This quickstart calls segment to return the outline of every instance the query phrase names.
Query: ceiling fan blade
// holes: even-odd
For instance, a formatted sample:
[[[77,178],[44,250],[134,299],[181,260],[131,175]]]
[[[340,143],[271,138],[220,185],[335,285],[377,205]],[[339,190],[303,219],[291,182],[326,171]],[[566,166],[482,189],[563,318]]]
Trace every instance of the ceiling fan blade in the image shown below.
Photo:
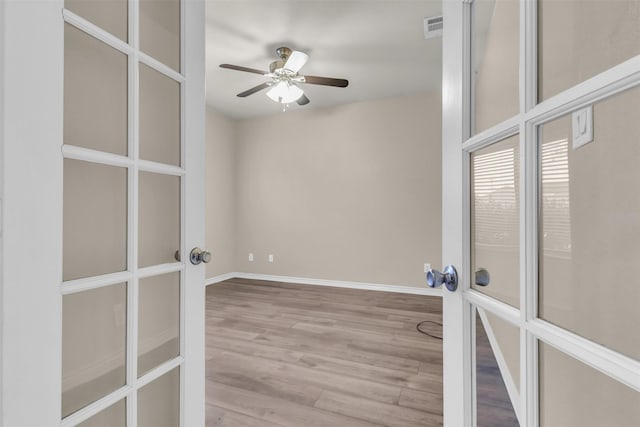
[[[304,78],[303,83],[329,86],[342,87],[347,87],[349,83],[347,79],[340,79],[324,77],[312,76],[301,76]]]
[[[297,105],[305,105],[309,103],[310,101],[307,96],[303,94],[296,102],[299,104]]]
[[[253,94],[257,92],[265,89],[271,86],[270,82],[266,82],[261,84],[243,92],[242,92],[236,95],[239,97],[246,97]]]
[[[310,56],[300,51],[293,51],[288,58],[283,68],[292,72],[297,73],[306,63]]]
[[[223,68],[240,71],[248,72],[263,75],[267,74],[268,72],[251,68],[240,66],[229,64],[220,64],[220,67]]]

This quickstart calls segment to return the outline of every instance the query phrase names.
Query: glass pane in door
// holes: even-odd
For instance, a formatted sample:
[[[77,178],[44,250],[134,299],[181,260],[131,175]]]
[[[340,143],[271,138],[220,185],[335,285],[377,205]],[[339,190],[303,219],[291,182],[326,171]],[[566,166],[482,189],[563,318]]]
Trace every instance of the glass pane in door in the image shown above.
[[[64,7],[69,10],[122,40],[127,41],[128,35],[128,4],[127,0],[65,0]]]
[[[180,166],[180,84],[157,71],[143,64],[140,64],[140,145],[139,153],[141,159],[178,166]]]
[[[175,254],[180,247],[180,177],[147,172],[139,172],[139,258],[138,263],[140,267],[144,267],[159,264],[176,262]]]
[[[128,195],[127,168],[116,167],[66,158],[64,163],[63,254],[63,280],[69,280],[123,271],[127,269],[127,199]]]
[[[77,425],[77,427],[126,427],[126,405],[125,400],[121,400],[107,408],[85,421]]]
[[[180,368],[176,368],[168,373],[153,381],[139,390],[138,395],[138,427],[176,427],[180,425]]]
[[[125,385],[127,289],[125,282],[90,290],[64,295],[62,301],[63,324],[62,335],[62,413],[64,417],[101,398]]]
[[[542,101],[640,53],[640,0],[599,0],[577,1],[538,0],[538,99]]]
[[[142,51],[151,56],[175,70],[180,72],[180,57],[181,53],[180,44],[181,40],[180,36],[181,26],[180,0],[140,0],[139,6],[140,24],[140,46]]]
[[[473,113],[472,117],[473,133],[478,133],[519,113],[519,35],[520,9],[518,0],[474,0],[472,4],[472,35],[471,39],[472,59],[472,68],[471,73],[472,85]]]
[[[539,427],[573,426],[588,427],[627,427],[640,425],[640,393],[591,368],[577,360],[542,342],[539,342]]]
[[[69,24],[65,24],[64,91],[64,144],[77,146],[127,156],[128,127],[127,56]]]
[[[488,286],[480,286],[472,281],[472,288],[515,307],[519,307],[520,255],[519,241],[520,223],[519,188],[520,184],[519,161],[519,136],[516,135],[476,151],[471,156],[471,250],[472,274],[487,271],[490,279]]]
[[[139,307],[138,358],[138,375],[141,376],[153,368],[179,355],[180,351],[179,331],[180,323],[180,274],[177,272],[168,274],[141,279],[139,283]]]
[[[637,306],[640,296],[640,278],[632,272],[640,257],[640,194],[637,188],[640,177],[640,124],[637,113],[640,109],[640,88],[636,88],[595,104],[593,108],[593,142],[575,148],[572,138],[572,117],[568,115],[545,124],[539,130],[540,207],[538,316],[548,321],[633,358],[640,359],[640,340],[633,334],[640,329],[640,311]],[[617,272],[630,273],[618,276]]]
[[[483,310],[476,309],[475,354],[476,423],[477,427],[516,427],[520,425],[514,408],[519,405],[519,371],[520,367],[519,336],[519,329],[505,321]]]

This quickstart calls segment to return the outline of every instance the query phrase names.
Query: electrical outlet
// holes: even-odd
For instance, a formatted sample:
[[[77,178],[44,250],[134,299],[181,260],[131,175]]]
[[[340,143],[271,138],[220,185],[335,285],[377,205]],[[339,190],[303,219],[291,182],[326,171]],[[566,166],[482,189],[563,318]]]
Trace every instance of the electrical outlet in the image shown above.
[[[424,273],[426,273],[431,269],[431,265],[429,263],[425,263],[424,266]]]
[[[594,140],[593,133],[593,109],[591,105],[572,113],[572,148],[575,150],[586,144],[590,143]]]
[[[268,257],[268,261],[269,263],[273,263],[274,261],[274,256],[273,254],[269,254]]]
[[[254,260],[254,255],[253,253],[249,253],[248,256],[248,260],[249,262],[253,262]]]

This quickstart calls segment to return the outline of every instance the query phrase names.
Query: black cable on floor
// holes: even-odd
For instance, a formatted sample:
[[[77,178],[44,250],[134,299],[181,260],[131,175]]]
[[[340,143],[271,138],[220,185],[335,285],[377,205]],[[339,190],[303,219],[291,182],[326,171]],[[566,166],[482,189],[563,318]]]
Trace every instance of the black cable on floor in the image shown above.
[[[416,326],[417,331],[430,337],[437,339],[442,340],[442,336],[436,336],[429,333],[420,329],[420,326],[425,323],[429,323],[437,325],[441,327],[442,325],[443,324],[438,322],[427,320],[418,323]]]

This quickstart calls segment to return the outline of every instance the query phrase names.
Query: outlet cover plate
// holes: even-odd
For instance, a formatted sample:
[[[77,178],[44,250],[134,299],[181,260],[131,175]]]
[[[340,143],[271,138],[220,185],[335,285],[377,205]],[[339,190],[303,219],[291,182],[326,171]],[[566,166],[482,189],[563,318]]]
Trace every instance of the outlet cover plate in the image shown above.
[[[574,150],[578,149],[584,145],[593,141],[593,109],[591,105],[572,113],[572,146]]]

